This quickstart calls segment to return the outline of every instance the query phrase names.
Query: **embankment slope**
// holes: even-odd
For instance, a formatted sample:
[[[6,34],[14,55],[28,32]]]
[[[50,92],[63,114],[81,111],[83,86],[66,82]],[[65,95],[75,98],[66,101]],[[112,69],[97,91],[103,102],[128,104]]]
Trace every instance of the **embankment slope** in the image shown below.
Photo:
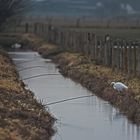
[[[36,100],[34,94],[30,91],[25,89],[25,87],[23,83],[20,79],[18,73],[16,72],[16,68],[6,52],[0,50],[0,140],[45,140],[49,140],[52,135],[54,134],[53,125],[55,120],[54,119],[46,110],[46,108],[40,103]]]

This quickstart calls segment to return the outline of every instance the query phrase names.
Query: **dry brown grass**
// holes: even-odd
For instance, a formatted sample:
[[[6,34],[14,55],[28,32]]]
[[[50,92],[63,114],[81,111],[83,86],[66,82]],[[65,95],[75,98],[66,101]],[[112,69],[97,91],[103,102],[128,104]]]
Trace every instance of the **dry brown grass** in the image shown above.
[[[118,71],[114,71],[110,68],[104,66],[98,65],[97,65],[93,62],[91,62],[89,58],[86,56],[82,55],[78,53],[74,53],[64,52],[66,53],[61,53],[61,57],[60,61],[62,62],[59,62],[64,64],[62,65],[66,65],[66,67],[70,68],[70,69],[75,66],[75,68],[84,73],[85,72],[91,75],[93,75],[97,77],[107,77],[108,79],[108,84],[109,84],[113,81],[119,81],[125,83],[129,88],[131,90],[135,93],[137,97],[140,95],[140,79],[136,77],[130,77],[122,72]],[[39,48],[38,46],[38,51],[45,57],[50,56],[48,55],[52,54],[56,55],[55,52],[59,52],[58,49],[59,48],[55,45],[45,43],[47,42],[40,41],[38,40],[42,40],[41,39],[35,36],[31,35],[24,35],[32,42],[34,42],[34,40],[38,42],[42,42],[42,43]],[[32,39],[29,39],[30,38]]]
[[[35,46],[38,45],[42,44],[43,40],[42,39],[38,37],[33,34],[24,34],[20,37],[22,37],[21,40],[22,41],[24,42],[29,41],[30,44],[34,44]]]
[[[61,59],[59,60],[64,61],[60,63],[67,64],[67,66],[71,67],[76,66],[76,68],[82,70],[80,71],[85,71],[91,75],[93,75],[97,77],[107,77],[108,79],[108,83],[111,83],[113,81],[119,81],[124,83],[132,90],[137,94],[140,94],[140,79],[136,77],[130,77],[126,74],[125,74],[122,72],[118,71],[114,71],[110,68],[104,66],[98,65],[97,65],[93,62],[91,62],[88,58],[88,57],[82,55],[77,53],[62,53],[64,54],[60,54],[61,58]]]
[[[54,57],[54,61],[59,64],[60,72],[65,76],[71,77],[74,81],[79,82],[85,87],[92,91],[94,93],[98,96],[108,101],[113,105],[118,107],[122,113],[123,113],[132,121],[136,123],[140,124],[140,113],[139,109],[140,105],[140,79],[139,79],[135,77],[129,77],[125,74],[121,72],[117,71],[113,71],[113,70],[107,67],[97,65],[93,62],[92,62],[85,56],[78,54],[74,53],[63,53]],[[119,93],[115,90],[113,88],[111,85],[112,80],[113,81],[119,81],[125,83],[129,88],[128,90],[121,93]]]
[[[0,88],[5,88],[3,89],[18,91],[18,92],[23,90],[23,89],[20,84],[18,80],[16,79],[18,79],[18,75],[16,71],[15,70],[15,66],[13,65],[11,65],[11,61],[9,57],[2,51],[0,51],[1,54],[5,54],[4,55],[0,55]]]
[[[18,73],[16,72],[15,67],[12,63],[12,62],[6,53],[2,51],[0,51],[0,140],[23,140],[48,139],[54,132],[55,131],[51,128],[54,122],[54,120],[50,114],[45,110],[44,106],[35,99],[33,93],[25,89],[22,82],[19,79]]]
[[[20,42],[26,47],[27,45],[27,49],[30,49],[38,51],[43,57],[45,57],[53,55],[57,53],[61,52],[61,50],[58,46],[51,44],[46,43],[46,42],[43,38],[39,38],[39,37],[33,34],[23,34],[21,37]]]

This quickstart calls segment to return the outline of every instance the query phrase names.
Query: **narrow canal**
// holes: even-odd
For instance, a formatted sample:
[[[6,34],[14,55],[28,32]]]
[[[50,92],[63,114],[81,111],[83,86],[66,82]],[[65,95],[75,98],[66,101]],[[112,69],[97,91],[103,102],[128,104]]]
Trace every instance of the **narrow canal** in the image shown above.
[[[51,140],[140,140],[140,127],[135,125],[130,122],[114,108],[107,102],[102,100],[95,96],[91,96],[93,97],[80,98],[76,100],[72,100],[65,102],[54,104],[48,105],[50,112],[58,119],[55,125],[57,129],[57,133],[55,135]],[[58,69],[57,69],[55,64],[53,64],[50,60],[44,59],[39,55],[35,52],[9,52],[15,63],[22,79],[26,79],[24,81],[27,86],[31,90],[35,93],[37,99],[42,101],[44,104],[75,97],[90,95],[91,93],[80,85],[67,78],[65,78],[60,74]],[[27,80],[26,78],[38,75],[43,75],[46,74],[48,75],[37,77],[32,78]]]

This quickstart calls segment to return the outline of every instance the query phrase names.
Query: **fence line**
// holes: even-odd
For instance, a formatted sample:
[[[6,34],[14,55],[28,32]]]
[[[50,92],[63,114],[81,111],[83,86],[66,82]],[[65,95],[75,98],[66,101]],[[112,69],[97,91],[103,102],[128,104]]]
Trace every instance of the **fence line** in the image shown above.
[[[50,43],[56,44],[64,49],[73,51],[83,53],[91,57],[98,64],[104,65],[110,67],[114,70],[114,69],[121,70],[130,75],[135,75],[140,76],[140,42],[138,41],[134,41],[125,39],[116,39],[107,34],[108,35],[102,36],[96,35],[94,32],[90,31],[82,30],[78,30],[70,28],[54,27],[50,25],[46,24],[38,23],[36,23],[32,26],[25,26],[25,32],[29,31],[34,33],[44,38]],[[31,29],[28,28],[30,27]]]

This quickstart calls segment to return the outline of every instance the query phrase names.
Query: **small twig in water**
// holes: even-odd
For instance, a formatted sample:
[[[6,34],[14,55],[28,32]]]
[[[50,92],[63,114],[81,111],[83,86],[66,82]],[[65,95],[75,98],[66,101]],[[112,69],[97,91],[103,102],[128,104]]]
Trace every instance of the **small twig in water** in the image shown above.
[[[31,59],[33,60],[28,60],[17,63],[15,64],[18,65],[25,63],[36,61],[40,61],[42,59]],[[46,62],[50,62],[52,60],[48,59],[44,59],[41,61]]]
[[[57,101],[46,104],[46,106],[49,105],[57,104],[60,103],[72,100],[76,100],[77,99],[91,97],[95,95],[85,95],[87,96],[82,96],[70,98]]]
[[[29,61],[25,60],[27,61],[21,61],[23,62],[16,63],[16,65],[20,65],[21,64],[31,62],[36,61],[38,61],[34,59],[32,60],[27,60]]]
[[[32,67],[26,67],[18,70],[18,72],[19,72],[30,69],[36,68],[40,67],[38,68],[47,68],[44,66],[34,66]]]
[[[40,74],[42,75],[37,75],[25,78],[21,79],[23,80],[26,80],[36,78],[49,75],[61,75],[59,74]]]

